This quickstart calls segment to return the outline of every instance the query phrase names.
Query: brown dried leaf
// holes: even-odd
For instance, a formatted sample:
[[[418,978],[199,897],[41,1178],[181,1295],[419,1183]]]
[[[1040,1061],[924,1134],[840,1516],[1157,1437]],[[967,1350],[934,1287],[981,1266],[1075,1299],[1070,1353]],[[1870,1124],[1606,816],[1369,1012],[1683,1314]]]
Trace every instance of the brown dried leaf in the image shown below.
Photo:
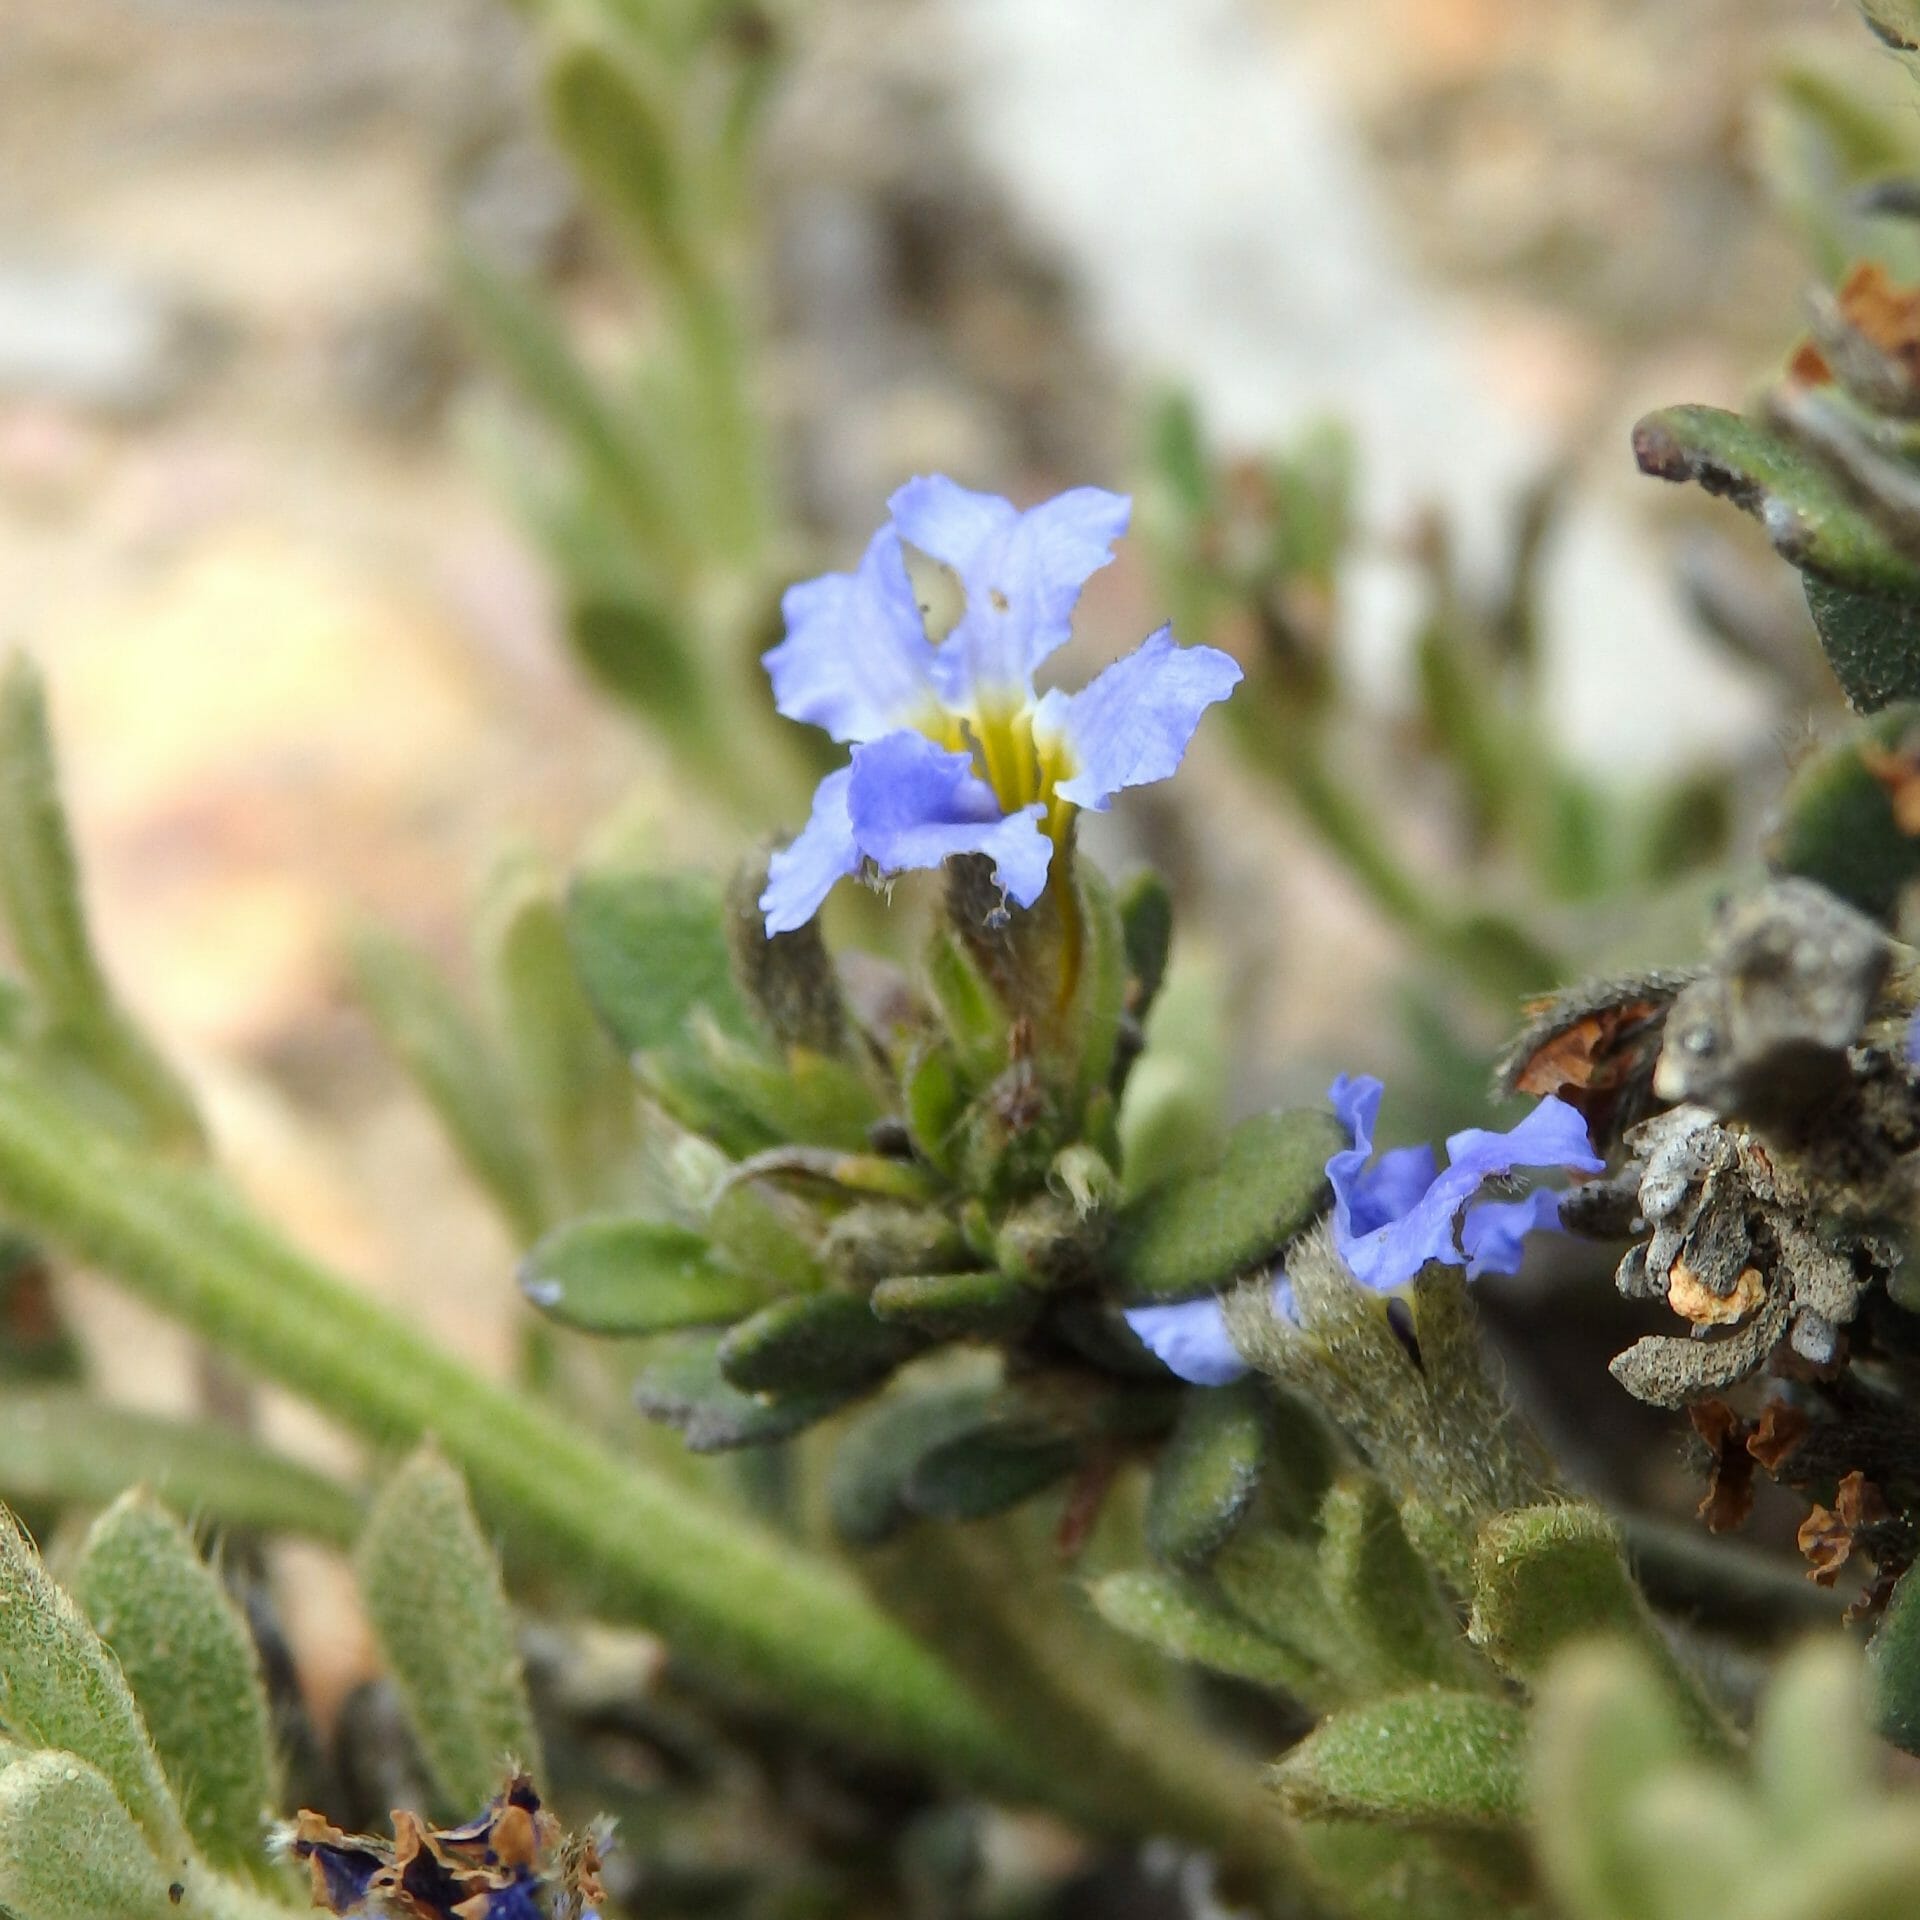
[[[1694,1428],[1711,1456],[1709,1487],[1697,1511],[1711,1533],[1735,1531],[1746,1521],[1752,1509],[1755,1463],[1748,1446],[1748,1429],[1725,1401],[1711,1399],[1692,1404],[1687,1410]]]
[[[1648,1018],[1663,1011],[1663,1002],[1637,1000],[1589,1012],[1550,1036],[1528,1056],[1512,1077],[1515,1090],[1538,1098],[1554,1093],[1563,1097],[1591,1090],[1608,1093],[1618,1086],[1634,1064],[1631,1057],[1623,1058],[1619,1050],[1622,1039],[1637,1032]],[[1547,1002],[1536,1002],[1528,1011],[1544,1010]]]
[[[1838,292],[1838,307],[1843,318],[1866,339],[1902,366],[1910,378],[1920,378],[1920,287],[1898,288],[1883,265],[1875,261],[1862,261],[1851,272]]]
[[[1798,1545],[1810,1564],[1809,1578],[1827,1588],[1836,1584],[1841,1570],[1853,1553],[1858,1532],[1891,1518],[1891,1511],[1879,1489],[1857,1469],[1840,1480],[1834,1509],[1816,1503],[1798,1531]]]
[[[1825,356],[1815,341],[1808,339],[1800,343],[1788,361],[1787,378],[1803,386],[1819,386],[1831,384],[1834,376]]]
[[[1767,1404],[1745,1443],[1748,1452],[1770,1475],[1777,1475],[1782,1465],[1801,1445],[1811,1428],[1811,1421],[1805,1412],[1787,1401],[1775,1399]]]
[[[1838,1487],[1836,1509],[1841,1522],[1857,1531],[1883,1523],[1892,1517],[1892,1511],[1879,1488],[1858,1469],[1843,1477]]]
[[[1800,1551],[1809,1563],[1809,1578],[1823,1587],[1830,1587],[1837,1583],[1840,1571],[1852,1552],[1853,1542],[1851,1530],[1842,1525],[1833,1511],[1823,1505],[1815,1504],[1798,1530],[1797,1541]]]

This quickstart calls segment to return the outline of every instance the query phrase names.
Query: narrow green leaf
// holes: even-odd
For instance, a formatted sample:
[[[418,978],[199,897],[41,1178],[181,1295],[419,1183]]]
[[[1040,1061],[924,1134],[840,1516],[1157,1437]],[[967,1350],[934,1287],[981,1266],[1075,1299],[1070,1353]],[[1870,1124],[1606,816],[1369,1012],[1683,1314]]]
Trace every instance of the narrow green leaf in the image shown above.
[[[1173,910],[1171,890],[1162,876],[1148,868],[1135,875],[1118,893],[1116,904],[1121,926],[1129,980],[1128,1013],[1144,1021],[1160,989],[1171,953],[1173,933]]]
[[[11,1501],[101,1507],[134,1483],[144,1483],[180,1509],[210,1523],[267,1532],[284,1532],[343,1546],[356,1536],[363,1516],[360,1500],[349,1488],[306,1466],[264,1450],[257,1442],[222,1427],[144,1414],[102,1403],[77,1389],[11,1389],[0,1397],[0,1495]]]
[[[1785,435],[1721,409],[1683,405],[1647,415],[1634,429],[1634,451],[1644,473],[1675,482],[1693,481],[1758,517],[1781,556],[1812,575],[1862,592],[1903,595],[1920,592],[1920,567],[1902,553],[1854,502],[1831,472]]]
[[[143,1491],[123,1495],[91,1528],[73,1571],[69,1588],[120,1665],[196,1844],[215,1862],[261,1879],[267,1876],[266,1830],[278,1803],[277,1772],[258,1658],[247,1626],[219,1578],[203,1560],[186,1529]]]
[[[1920,1754],[1920,1579],[1911,1570],[1898,1582],[1869,1647],[1869,1694],[1873,1724],[1881,1736],[1908,1753]]]
[[[1128,983],[1128,953],[1122,921],[1108,880],[1092,862],[1080,862],[1073,870],[1080,925],[1079,962],[1073,1002],[1067,1013],[1068,1028],[1077,1043],[1074,1112],[1112,1081]]]
[[[789,1438],[846,1404],[858,1391],[841,1388],[769,1396],[744,1391],[730,1384],[721,1373],[717,1339],[696,1336],[669,1347],[652,1358],[635,1383],[635,1401],[643,1413],[680,1431],[689,1450],[699,1453],[762,1445]]]
[[[862,1071],[849,1060],[795,1048],[780,1061],[769,1057],[763,1041],[739,1039],[701,1012],[690,1022],[702,1069],[726,1097],[752,1116],[773,1139],[856,1152],[867,1146],[871,1127],[882,1116],[879,1104]]]
[[[1268,1440],[1266,1389],[1256,1377],[1232,1385],[1185,1396],[1177,1424],[1155,1466],[1146,1517],[1147,1542],[1157,1558],[1171,1566],[1190,1569],[1204,1566],[1243,1520],[1259,1491]]]
[[[670,81],[631,46],[620,51],[584,38],[560,49],[549,64],[546,83],[548,110],[555,134],[594,194],[653,260],[671,272],[684,266],[685,243],[680,212],[686,184],[678,178],[678,154],[684,142],[674,122],[675,106]]]
[[[1697,1680],[1677,1661],[1630,1576],[1612,1523],[1596,1507],[1572,1502],[1521,1509],[1498,1516],[1483,1528],[1475,1558],[1471,1637],[1504,1671],[1524,1679],[1535,1679],[1561,1649],[1583,1640],[1609,1635],[1638,1646],[1683,1701],[1696,1735],[1708,1747],[1724,1746],[1727,1736],[1719,1715],[1700,1691]]]
[[[1169,387],[1153,397],[1147,412],[1148,465],[1182,515],[1197,516],[1206,512],[1213,502],[1212,474],[1198,410],[1191,392]]]
[[[676,743],[693,741],[704,747],[714,723],[712,695],[694,660],[691,636],[669,605],[635,595],[580,589],[571,600],[566,611],[566,634],[576,656],[602,688],[660,727]]]
[[[1322,1581],[1315,1544],[1263,1526],[1248,1526],[1236,1533],[1216,1553],[1209,1571],[1213,1585],[1223,1600],[1265,1639],[1288,1651],[1315,1680],[1309,1703],[1324,1708],[1349,1704],[1366,1690],[1355,1682],[1353,1651],[1344,1626],[1330,1606]]]
[[[1641,1652],[1616,1642],[1575,1647],[1553,1669],[1536,1697],[1532,1754],[1535,1845],[1548,1889],[1576,1920],[1640,1920],[1640,1916],[1674,1916],[1667,1894],[1669,1853],[1640,1844],[1629,1810],[1651,1783],[1684,1767],[1693,1754],[1670,1693]]]
[[[186,1866],[184,1848],[157,1859],[106,1777],[70,1752],[43,1751],[16,1758],[0,1769],[0,1905],[15,1920],[180,1920],[169,1889]]]
[[[1175,1574],[1136,1571],[1111,1575],[1094,1582],[1090,1590],[1094,1606],[1110,1624],[1180,1660],[1311,1702],[1322,1696],[1324,1682],[1320,1669],[1296,1650],[1270,1642],[1236,1614],[1211,1601],[1203,1588]]]
[[[189,1839],[128,1684],[114,1659],[72,1601],[49,1577],[37,1552],[7,1516],[0,1516],[0,1723],[21,1741],[74,1754],[99,1770],[161,1860],[186,1857]]]
[[[904,1275],[878,1282],[870,1297],[871,1312],[884,1323],[902,1325],[935,1340],[992,1339],[1012,1333],[1031,1322],[1044,1302],[1041,1292],[1022,1278],[990,1271]]]
[[[1459,1687],[1490,1683],[1491,1675],[1473,1658],[1452,1610],[1427,1567],[1409,1543],[1390,1495],[1379,1481],[1366,1474],[1346,1476],[1329,1490],[1321,1512],[1320,1570],[1328,1602],[1344,1626],[1357,1661],[1372,1670],[1373,1686],[1384,1692],[1419,1684]]]
[[[1843,1830],[1851,1815],[1872,1803],[1883,1763],[1869,1732],[1867,1675],[1856,1649],[1843,1644],[1812,1642],[1799,1647],[1776,1668],[1757,1718],[1752,1747],[1754,1778],[1770,1831],[1817,1852],[1825,1835]]]
[[[965,943],[946,925],[937,925],[929,940],[924,963],[925,978],[938,1007],[963,1081],[984,1081],[1007,1062],[1008,1020],[981,968]]]
[[[390,1481],[374,1505],[355,1558],[358,1578],[369,1616],[411,1725],[448,1811],[475,1812],[496,1792],[511,1762],[539,1772],[538,1742],[497,1562],[474,1517],[461,1475],[431,1447],[421,1449]]]
[[[722,1032],[747,1039],[752,1023],[733,980],[725,933],[720,888],[704,876],[650,872],[631,868],[603,868],[580,871],[570,887],[565,916],[575,961],[588,995],[624,1052],[630,1054],[684,1045],[694,1011],[703,1009]]]
[[[914,1511],[930,1519],[948,1521],[976,1520],[1007,1511],[1067,1476],[1080,1459],[1077,1443],[1016,1416],[994,1421],[927,1449],[917,1458],[905,1484],[905,1498]]]
[[[703,1234],[668,1222],[635,1216],[596,1216],[573,1221],[541,1239],[524,1261],[519,1278],[527,1297],[548,1316],[585,1332],[640,1337],[690,1326],[726,1324],[768,1302],[769,1286],[714,1259]]]
[[[1778,821],[1766,845],[1769,864],[1775,873],[1811,878],[1867,913],[1884,917],[1892,912],[1906,886],[1920,876],[1920,839],[1903,831],[1895,818],[1892,794],[1872,769],[1883,757],[1920,743],[1920,703],[1902,702],[1873,716],[1799,766],[1780,803]]]
[[[59,788],[43,684],[32,661],[15,652],[0,675],[0,895],[19,960],[52,1018],[86,1025],[111,1005],[111,995],[92,948],[80,895],[80,880]]]
[[[565,1413],[477,1374],[423,1336],[416,1322],[305,1255],[213,1181],[115,1141],[0,1053],[0,1209],[75,1259],[114,1274],[138,1296],[380,1446],[408,1445],[430,1430],[471,1479],[487,1513],[560,1584],[623,1622],[647,1626],[806,1718],[876,1749],[911,1754],[997,1789],[1031,1780],[1018,1755],[940,1663],[883,1616],[830,1563],[601,1444]],[[709,1343],[704,1366],[709,1384],[718,1383]]]
[[[1480,1693],[1451,1693],[1435,1689],[1369,1703],[1333,1716],[1277,1764],[1271,1776],[1288,1810],[1300,1819],[1349,1818],[1409,1828],[1504,1827],[1517,1823],[1525,1806],[1524,1753],[1528,1719],[1518,1705]]]
[[[660,456],[592,373],[581,363],[547,306],[530,290],[470,250],[460,250],[451,261],[451,281],[460,309],[520,393],[561,437],[607,500],[617,506],[623,523],[650,553],[671,552],[677,535],[674,506]]]
[[[198,1148],[204,1139],[192,1097],[119,1005],[98,963],[89,933],[40,675],[26,655],[15,653],[0,672],[0,904],[15,951],[38,997],[50,1047],[128,1104],[139,1127],[159,1146]]]
[[[514,1087],[542,1147],[551,1191],[567,1210],[605,1204],[616,1189],[635,1138],[637,1093],[630,1067],[595,1014],[575,970],[559,899],[541,862],[523,853],[503,859],[492,877],[482,918],[481,960]]]
[[[1219,1163],[1203,1173],[1175,1177],[1129,1204],[1119,1216],[1109,1259],[1126,1298],[1135,1301],[1177,1299],[1219,1285],[1275,1253],[1310,1223],[1326,1201],[1325,1160],[1348,1144],[1344,1130],[1330,1111],[1308,1109],[1254,1116],[1233,1130]]]
[[[765,1280],[765,1297],[780,1293],[811,1291],[825,1282],[819,1251],[822,1233],[818,1216],[803,1201],[758,1182],[728,1182],[707,1205],[704,1230],[714,1251],[733,1269]]]
[[[431,1106],[465,1165],[499,1210],[517,1241],[530,1243],[544,1226],[548,1207],[534,1144],[522,1119],[506,1063],[436,969],[426,959],[386,933],[369,928],[356,937],[350,953],[359,994],[383,1040]]]
[[[835,1288],[774,1302],[737,1325],[722,1339],[717,1353],[721,1373],[730,1384],[745,1392],[811,1393],[855,1390],[885,1376],[920,1344],[911,1333],[878,1319],[864,1296]]]
[[[1920,587],[1893,593],[1870,593],[1808,574],[1803,583],[1807,601],[1830,665],[1856,711],[1871,714],[1896,702],[1920,699]]]
[[[924,1453],[985,1425],[993,1418],[998,1389],[990,1384],[965,1383],[957,1386],[905,1387],[850,1420],[833,1453],[828,1482],[828,1507],[836,1533],[851,1546],[872,1547],[893,1536],[915,1516],[907,1483]]]

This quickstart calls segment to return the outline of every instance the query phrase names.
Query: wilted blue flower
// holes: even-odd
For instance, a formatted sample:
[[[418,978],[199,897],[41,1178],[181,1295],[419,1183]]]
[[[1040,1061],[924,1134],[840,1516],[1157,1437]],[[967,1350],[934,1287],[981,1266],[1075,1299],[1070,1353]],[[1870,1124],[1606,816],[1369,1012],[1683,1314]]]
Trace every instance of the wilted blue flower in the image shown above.
[[[1597,1173],[1605,1163],[1593,1151],[1584,1119],[1568,1103],[1549,1096],[1506,1133],[1472,1128],[1448,1138],[1448,1166],[1441,1170],[1430,1145],[1385,1150],[1375,1160],[1372,1141],[1384,1085],[1374,1077],[1341,1075],[1329,1089],[1328,1097],[1354,1144],[1331,1155],[1325,1167],[1334,1195],[1332,1230],[1336,1248],[1357,1281],[1374,1291],[1390,1292],[1410,1282],[1429,1261],[1464,1266],[1469,1280],[1487,1272],[1516,1273],[1528,1231],[1559,1226],[1559,1193],[1542,1188],[1514,1201],[1475,1200],[1484,1183],[1522,1168],[1557,1168]],[[1229,1337],[1220,1297],[1210,1294],[1194,1301],[1128,1310],[1126,1319],[1135,1333],[1173,1372],[1196,1385],[1224,1385],[1246,1370]],[[1282,1272],[1274,1280],[1274,1309],[1284,1318],[1293,1319],[1291,1288]]]
[[[797,584],[783,598],[786,638],[764,656],[779,711],[854,745],[849,765],[822,779],[805,830],[772,860],[761,904],[769,934],[794,930],[813,916],[835,883],[869,863],[882,874],[934,866],[963,851],[991,857],[997,883],[1022,907],[1037,900],[1076,809],[1104,810],[1119,789],[1165,779],[1176,770],[1205,707],[1226,697],[1242,674],[1230,657],[1210,647],[1179,648],[1165,627],[1076,693],[1034,691],[1034,670],[1067,639],[1072,612],[1087,578],[1106,564],[1131,512],[1126,496],[1077,488],[1027,511],[936,476],[912,480],[890,499],[890,521],[872,538],[857,570]],[[929,640],[906,568],[903,542],[951,568],[964,588],[964,612],[939,643]]]

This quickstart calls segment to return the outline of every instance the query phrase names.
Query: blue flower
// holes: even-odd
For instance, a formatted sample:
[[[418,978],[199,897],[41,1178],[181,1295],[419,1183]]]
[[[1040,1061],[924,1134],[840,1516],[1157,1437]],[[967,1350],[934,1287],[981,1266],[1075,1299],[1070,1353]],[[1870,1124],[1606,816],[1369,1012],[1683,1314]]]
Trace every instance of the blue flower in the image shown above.
[[[761,904],[769,935],[796,929],[812,917],[837,881],[870,866],[883,874],[936,866],[955,853],[986,854],[1006,895],[1024,907],[1038,899],[1077,810],[1105,810],[1117,790],[1167,778],[1176,770],[1206,706],[1225,698],[1242,676],[1237,664],[1216,649],[1178,647],[1164,627],[1078,692],[1036,694],[1033,673],[1068,638],[1072,612],[1087,578],[1106,564],[1131,512],[1126,497],[1090,488],[1074,489],[1027,511],[937,476],[912,480],[890,499],[890,521],[873,536],[855,573],[827,575],[792,587],[782,601],[787,637],[764,656],[779,711],[853,745],[849,765],[822,779],[806,828],[772,860]],[[952,631],[936,644],[928,638],[906,568],[903,542],[951,568],[964,588],[964,608]]]
[[[1329,1087],[1329,1099],[1354,1144],[1331,1155],[1325,1166],[1334,1196],[1332,1228],[1335,1247],[1357,1281],[1374,1291],[1389,1292],[1408,1284],[1430,1260],[1464,1267],[1469,1280],[1487,1272],[1518,1272],[1527,1232],[1559,1226],[1559,1193],[1543,1188],[1515,1201],[1476,1200],[1484,1183],[1522,1168],[1557,1168],[1597,1173],[1605,1163],[1592,1149],[1585,1122],[1571,1105],[1549,1096],[1507,1133],[1470,1129],[1447,1140],[1448,1166],[1441,1170],[1431,1147],[1421,1144],[1373,1154],[1373,1135],[1384,1087],[1377,1078],[1342,1076]],[[1223,1385],[1246,1370],[1228,1335],[1221,1299],[1210,1294],[1194,1301],[1128,1310],[1125,1317],[1138,1338],[1177,1375],[1197,1385]],[[1273,1308],[1281,1318],[1294,1318],[1290,1285],[1281,1272],[1274,1279]]]

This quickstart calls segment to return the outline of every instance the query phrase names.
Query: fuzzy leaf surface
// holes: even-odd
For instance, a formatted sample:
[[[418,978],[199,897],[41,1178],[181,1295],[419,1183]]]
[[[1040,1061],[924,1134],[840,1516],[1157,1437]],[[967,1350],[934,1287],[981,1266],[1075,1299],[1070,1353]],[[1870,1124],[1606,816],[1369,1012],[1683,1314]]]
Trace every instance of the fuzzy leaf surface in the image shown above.
[[[121,1666],[195,1842],[212,1861],[259,1878],[267,1873],[266,1830],[279,1798],[268,1708],[253,1639],[237,1607],[185,1528],[149,1495],[133,1490],[119,1500],[92,1526],[73,1572],[70,1589]]]
[[[480,1530],[459,1472],[432,1448],[422,1448],[389,1482],[376,1502],[356,1554],[356,1569],[366,1608],[416,1737],[449,1811],[470,1815],[496,1791],[511,1761],[538,1773],[538,1742],[507,1601],[495,1556]]]

